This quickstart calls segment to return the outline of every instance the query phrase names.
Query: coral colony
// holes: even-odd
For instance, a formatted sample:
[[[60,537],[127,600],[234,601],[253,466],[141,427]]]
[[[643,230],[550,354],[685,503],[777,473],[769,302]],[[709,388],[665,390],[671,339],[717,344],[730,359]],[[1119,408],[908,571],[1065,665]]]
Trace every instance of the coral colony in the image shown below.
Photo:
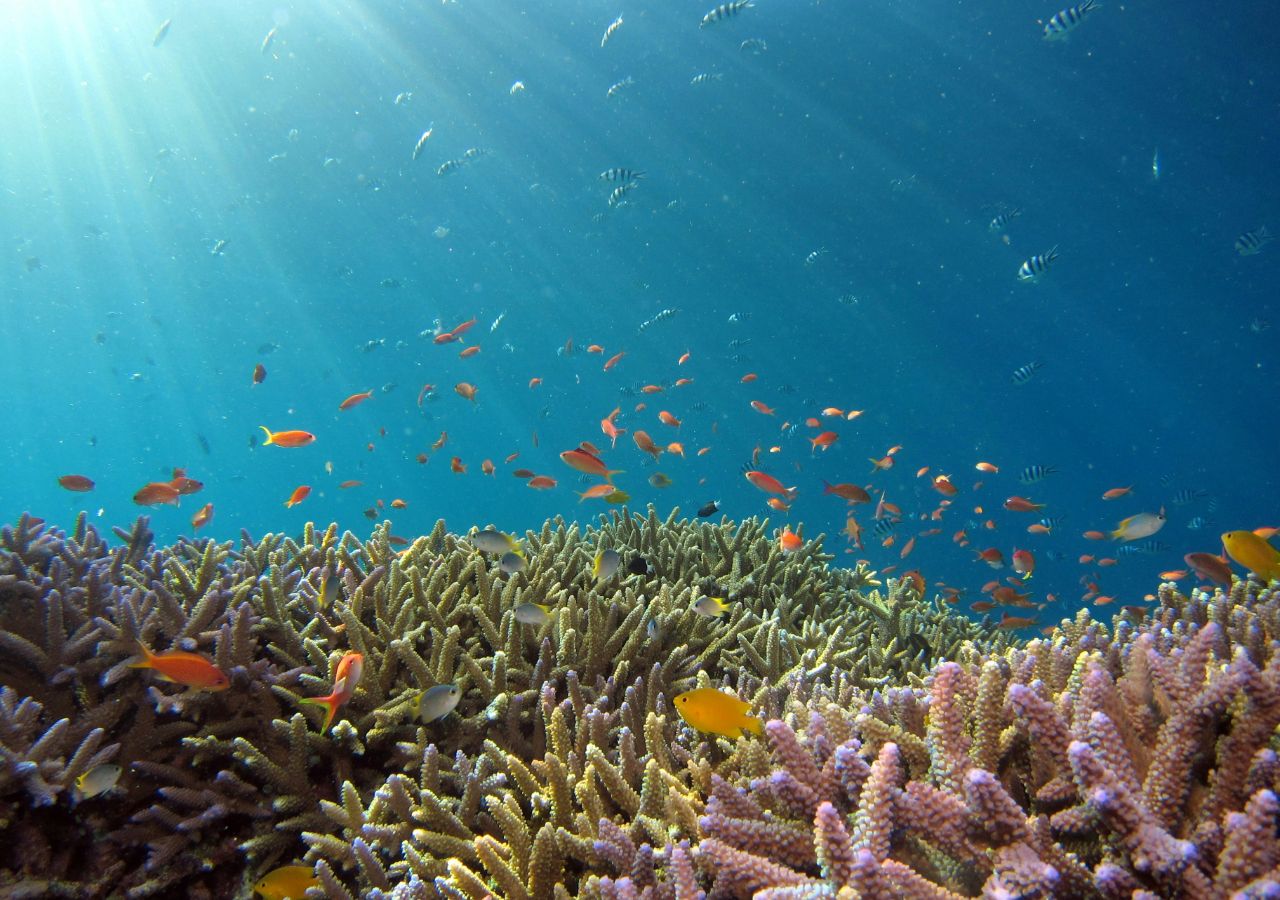
[[[81,518],[68,535],[27,516],[0,534],[0,895],[7,897],[437,897],[452,900],[697,900],[701,898],[1209,898],[1279,896],[1280,596],[1252,580],[1184,597],[1167,584],[1144,614],[1129,609],[1107,626],[1084,613],[1029,644],[951,613],[908,580],[879,582],[872,571],[833,568],[818,539],[787,555],[759,521],[662,520],[649,516],[615,513],[589,528],[557,519],[515,541],[519,560],[481,549],[494,541],[435,530],[400,548],[382,526],[366,542],[332,528],[230,543],[188,539],[160,549],[142,519],[111,547]],[[731,737],[693,730],[674,698],[705,687],[726,692]],[[616,573],[596,578],[592,562],[603,548],[619,553]],[[547,614],[517,619],[516,606],[541,603]],[[698,611],[703,597],[721,598],[713,616]]]

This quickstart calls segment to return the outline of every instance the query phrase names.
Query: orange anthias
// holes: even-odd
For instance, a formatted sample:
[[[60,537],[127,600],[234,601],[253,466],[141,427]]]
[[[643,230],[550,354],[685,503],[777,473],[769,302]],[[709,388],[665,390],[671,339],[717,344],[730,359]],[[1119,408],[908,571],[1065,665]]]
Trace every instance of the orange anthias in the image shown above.
[[[313,698],[304,698],[300,701],[305,704],[325,706],[327,710],[320,733],[326,732],[336,715],[338,709],[352,697],[361,678],[363,670],[363,655],[357,652],[347,652],[339,661],[335,670],[334,685],[332,692],[326,696]]]
[[[372,390],[356,393],[349,396],[340,403],[339,408],[340,411],[345,411],[371,398],[373,394]]]
[[[293,448],[305,446],[315,441],[315,435],[301,430],[288,430],[276,432],[272,432],[265,426],[259,426],[266,436],[264,446],[274,445],[284,448]]]
[[[610,480],[614,474],[618,474],[622,470],[610,470],[599,457],[580,447],[562,452],[559,457],[570,467],[580,472]]]
[[[838,434],[833,431],[825,431],[810,439],[811,447],[811,454],[821,447],[824,451],[838,440]]]
[[[143,657],[143,661],[129,664],[130,668],[152,668],[161,680],[181,684],[194,691],[219,691],[227,689],[230,685],[229,677],[213,664],[212,660],[201,654],[172,650],[156,654],[144,645],[139,644],[139,651]]]
[[[311,490],[310,486],[306,485],[302,485],[295,488],[288,499],[284,504],[288,509],[300,503],[310,494]]]
[[[460,382],[455,385],[455,392],[460,396],[474,403],[477,391],[477,387],[467,382]]]

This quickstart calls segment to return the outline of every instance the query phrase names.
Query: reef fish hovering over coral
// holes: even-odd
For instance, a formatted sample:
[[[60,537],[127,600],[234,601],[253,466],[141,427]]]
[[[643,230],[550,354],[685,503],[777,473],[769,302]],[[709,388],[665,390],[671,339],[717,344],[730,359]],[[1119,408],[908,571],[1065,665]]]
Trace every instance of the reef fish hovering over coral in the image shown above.
[[[301,702],[305,704],[325,706],[327,711],[321,729],[321,733],[326,732],[336,715],[338,709],[352,697],[362,676],[364,656],[357,652],[347,652],[339,661],[335,669],[334,686],[330,694],[321,697],[303,698]]]
[[[1239,564],[1252,571],[1265,581],[1280,580],[1280,552],[1261,537],[1249,531],[1229,531],[1221,536],[1226,553]]]
[[[192,690],[222,691],[231,686],[228,676],[213,664],[211,660],[201,654],[172,650],[156,654],[144,645],[139,644],[139,651],[144,657],[143,661],[129,664],[129,668],[149,668],[155,670],[161,680],[182,684]]]
[[[274,869],[253,885],[254,892],[261,895],[266,900],[302,900],[306,895],[307,888],[320,886],[320,882],[311,866],[299,865],[289,865]]]
[[[763,733],[763,726],[760,718],[746,714],[751,705],[737,697],[712,688],[700,688],[680,694],[675,699],[675,707],[684,721],[697,730],[736,739],[747,731],[758,735]]]
[[[441,684],[433,687],[423,692],[418,699],[417,708],[418,717],[425,723],[433,722],[444,718],[455,709],[461,697],[461,692],[455,684]]]

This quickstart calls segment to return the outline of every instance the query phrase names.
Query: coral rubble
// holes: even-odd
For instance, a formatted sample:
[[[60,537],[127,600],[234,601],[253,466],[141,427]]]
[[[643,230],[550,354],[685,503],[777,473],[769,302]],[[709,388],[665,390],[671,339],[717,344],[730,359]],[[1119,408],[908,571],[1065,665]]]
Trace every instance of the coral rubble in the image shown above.
[[[443,524],[399,550],[383,525],[366,541],[332,527],[233,543],[185,540],[157,549],[143,519],[110,547],[83,518],[65,535],[28,516],[0,533],[0,891],[7,896],[241,897],[269,869],[299,862],[314,866],[321,896],[651,900],[761,896],[1224,896],[1280,890],[1276,833],[1280,710],[1280,601],[1254,582],[1184,598],[1165,586],[1150,620],[1106,627],[1083,614],[1027,646],[918,595],[909,581],[880,583],[871,571],[833,568],[818,539],[784,555],[761,522],[663,520],[618,512],[587,528],[557,519],[523,538],[526,565],[514,574]],[[696,686],[733,691],[767,721],[764,736],[733,741],[693,732],[672,710],[671,698]],[[140,646],[204,652],[232,681],[225,692],[182,691],[130,666]],[[322,734],[323,710],[302,701],[331,691],[335,664],[348,651],[364,655],[363,678]],[[74,781],[103,762],[125,769],[114,791],[77,802]],[[441,720],[423,721],[417,701],[436,685],[457,685],[459,705]],[[601,548],[617,549],[627,564],[609,579],[596,579],[591,562]],[[726,597],[730,611],[712,620],[692,609],[701,596]],[[520,622],[513,610],[532,601],[552,610],[542,624]]]

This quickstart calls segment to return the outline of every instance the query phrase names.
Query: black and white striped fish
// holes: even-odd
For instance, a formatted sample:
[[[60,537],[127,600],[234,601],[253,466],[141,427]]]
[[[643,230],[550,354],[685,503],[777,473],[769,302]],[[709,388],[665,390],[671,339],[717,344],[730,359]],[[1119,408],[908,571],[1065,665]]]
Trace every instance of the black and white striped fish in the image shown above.
[[[1177,491],[1172,498],[1173,505],[1178,506],[1183,506],[1188,505],[1208,496],[1208,492],[1200,489],[1184,488]]]
[[[741,42],[739,49],[742,52],[750,52],[757,55],[767,51],[767,44],[765,40],[761,38],[750,38]]]
[[[1051,531],[1060,526],[1063,522],[1065,517],[1060,515],[1058,516],[1053,516],[1045,517],[1039,520],[1038,524]]]
[[[646,173],[642,171],[631,170],[623,167],[614,167],[601,172],[599,176],[601,180],[620,182],[629,182],[643,177]]]
[[[429,127],[420,137],[417,141],[412,152],[412,159],[415,160],[421,155],[433,133],[433,127]]]
[[[606,29],[600,43],[602,49],[610,39],[623,24],[623,18],[620,14]]]
[[[1258,229],[1246,232],[1237,237],[1234,243],[1235,251],[1242,256],[1248,256],[1258,254],[1265,245],[1273,240],[1266,226],[1260,226]]]
[[[1186,527],[1190,530],[1200,530],[1212,525],[1212,520],[1202,516],[1195,516],[1187,522]]]
[[[895,522],[887,518],[883,518],[876,521],[873,527],[873,531],[876,536],[883,538],[893,533],[895,526]]]
[[[1010,224],[1012,220],[1020,216],[1023,211],[1019,208],[1015,208],[1007,212],[1001,213],[993,218],[988,225],[989,232],[1001,232]]]
[[[1052,466],[1030,465],[1021,470],[1018,476],[1018,481],[1023,484],[1034,484],[1040,482],[1050,475],[1057,472],[1056,467]]]
[[[607,90],[607,98],[612,99],[626,88],[635,84],[634,79],[628,76],[611,85]]]
[[[1101,6],[1094,0],[1085,0],[1081,3],[1061,10],[1053,15],[1044,26],[1044,39],[1049,41],[1064,40],[1070,32],[1080,25],[1086,15]]]
[[[1168,544],[1157,540],[1149,540],[1138,543],[1130,543],[1124,544],[1116,549],[1117,555],[1149,555],[1169,552],[1171,548]]]
[[[1022,263],[1018,270],[1017,277],[1022,283],[1036,283],[1048,270],[1050,266],[1058,258],[1057,245],[1046,253],[1033,255]]]
[[[722,73],[700,73],[692,77],[690,85],[698,85],[720,80],[724,77]]]
[[[626,194],[637,186],[638,182],[634,181],[628,181],[620,184],[611,192],[608,198],[608,205],[612,208],[624,203],[625,202]]]
[[[1044,364],[1038,361],[1034,361],[1017,369],[1011,374],[1011,381],[1016,385],[1024,385],[1028,383],[1043,366]]]
[[[715,23],[732,16],[744,9],[753,8],[753,0],[730,0],[730,2],[723,3],[708,12],[701,20],[700,28]]]

